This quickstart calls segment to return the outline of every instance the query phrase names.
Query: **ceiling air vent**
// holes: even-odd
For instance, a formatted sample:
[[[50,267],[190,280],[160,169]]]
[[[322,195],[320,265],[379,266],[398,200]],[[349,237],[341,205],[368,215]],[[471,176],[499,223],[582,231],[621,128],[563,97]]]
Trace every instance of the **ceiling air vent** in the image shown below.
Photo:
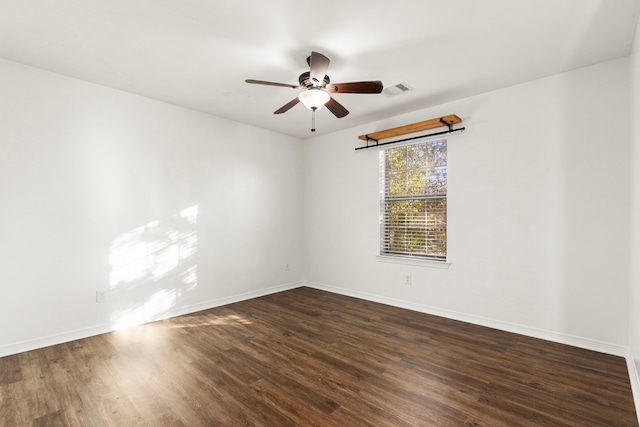
[[[397,95],[411,90],[411,87],[406,84],[407,83],[402,82],[391,86],[386,87],[383,92],[388,95],[391,96]]]

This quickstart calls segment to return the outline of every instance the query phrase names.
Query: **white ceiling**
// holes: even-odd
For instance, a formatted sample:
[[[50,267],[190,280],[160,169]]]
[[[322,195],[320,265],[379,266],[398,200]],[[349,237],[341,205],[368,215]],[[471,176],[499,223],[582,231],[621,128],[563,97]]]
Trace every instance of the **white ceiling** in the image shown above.
[[[630,54],[639,10],[639,0],[330,0],[319,1],[287,0],[0,0],[0,57],[96,83],[301,138],[310,137],[311,113],[300,104],[285,114],[275,116],[273,112],[296,96],[298,89],[244,84],[246,78],[296,84],[299,74],[308,70],[306,58],[313,49],[332,59],[328,74],[333,82],[381,80],[386,87],[403,81],[414,90],[397,96],[341,94],[334,97],[352,113],[339,120],[324,108],[317,113],[318,135],[623,56]]]

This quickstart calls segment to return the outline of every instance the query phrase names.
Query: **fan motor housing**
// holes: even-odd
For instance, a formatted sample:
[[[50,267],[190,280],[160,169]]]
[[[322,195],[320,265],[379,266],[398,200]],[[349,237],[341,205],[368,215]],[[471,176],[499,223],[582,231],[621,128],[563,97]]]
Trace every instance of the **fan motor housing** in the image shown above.
[[[328,75],[325,76],[322,82],[318,82],[314,80],[310,77],[310,72],[304,72],[299,76],[299,80],[300,86],[304,87],[308,89],[313,88],[324,88],[329,82],[330,84],[330,79]]]

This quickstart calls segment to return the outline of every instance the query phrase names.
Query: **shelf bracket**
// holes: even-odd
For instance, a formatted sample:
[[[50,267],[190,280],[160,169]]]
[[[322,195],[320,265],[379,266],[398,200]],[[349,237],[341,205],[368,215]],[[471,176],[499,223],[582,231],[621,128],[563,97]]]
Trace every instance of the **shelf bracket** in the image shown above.
[[[439,119],[440,123],[444,124],[443,125],[448,127],[450,133],[452,131],[453,127],[453,121],[449,122],[444,120],[444,118],[442,117],[440,118]]]
[[[365,135],[366,141],[366,146],[365,148],[375,147],[379,145],[379,140],[369,137],[369,135]],[[371,141],[375,142],[375,144],[369,145],[369,142]]]

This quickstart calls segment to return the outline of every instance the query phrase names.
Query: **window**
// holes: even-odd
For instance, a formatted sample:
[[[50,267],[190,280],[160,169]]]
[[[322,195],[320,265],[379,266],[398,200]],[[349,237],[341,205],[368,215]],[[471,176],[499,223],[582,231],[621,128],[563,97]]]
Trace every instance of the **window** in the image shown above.
[[[381,201],[381,245],[380,254],[384,255],[419,258],[442,261],[446,261],[447,245],[446,211],[447,203],[447,165],[446,140],[440,139],[411,145],[392,148],[380,151]]]

